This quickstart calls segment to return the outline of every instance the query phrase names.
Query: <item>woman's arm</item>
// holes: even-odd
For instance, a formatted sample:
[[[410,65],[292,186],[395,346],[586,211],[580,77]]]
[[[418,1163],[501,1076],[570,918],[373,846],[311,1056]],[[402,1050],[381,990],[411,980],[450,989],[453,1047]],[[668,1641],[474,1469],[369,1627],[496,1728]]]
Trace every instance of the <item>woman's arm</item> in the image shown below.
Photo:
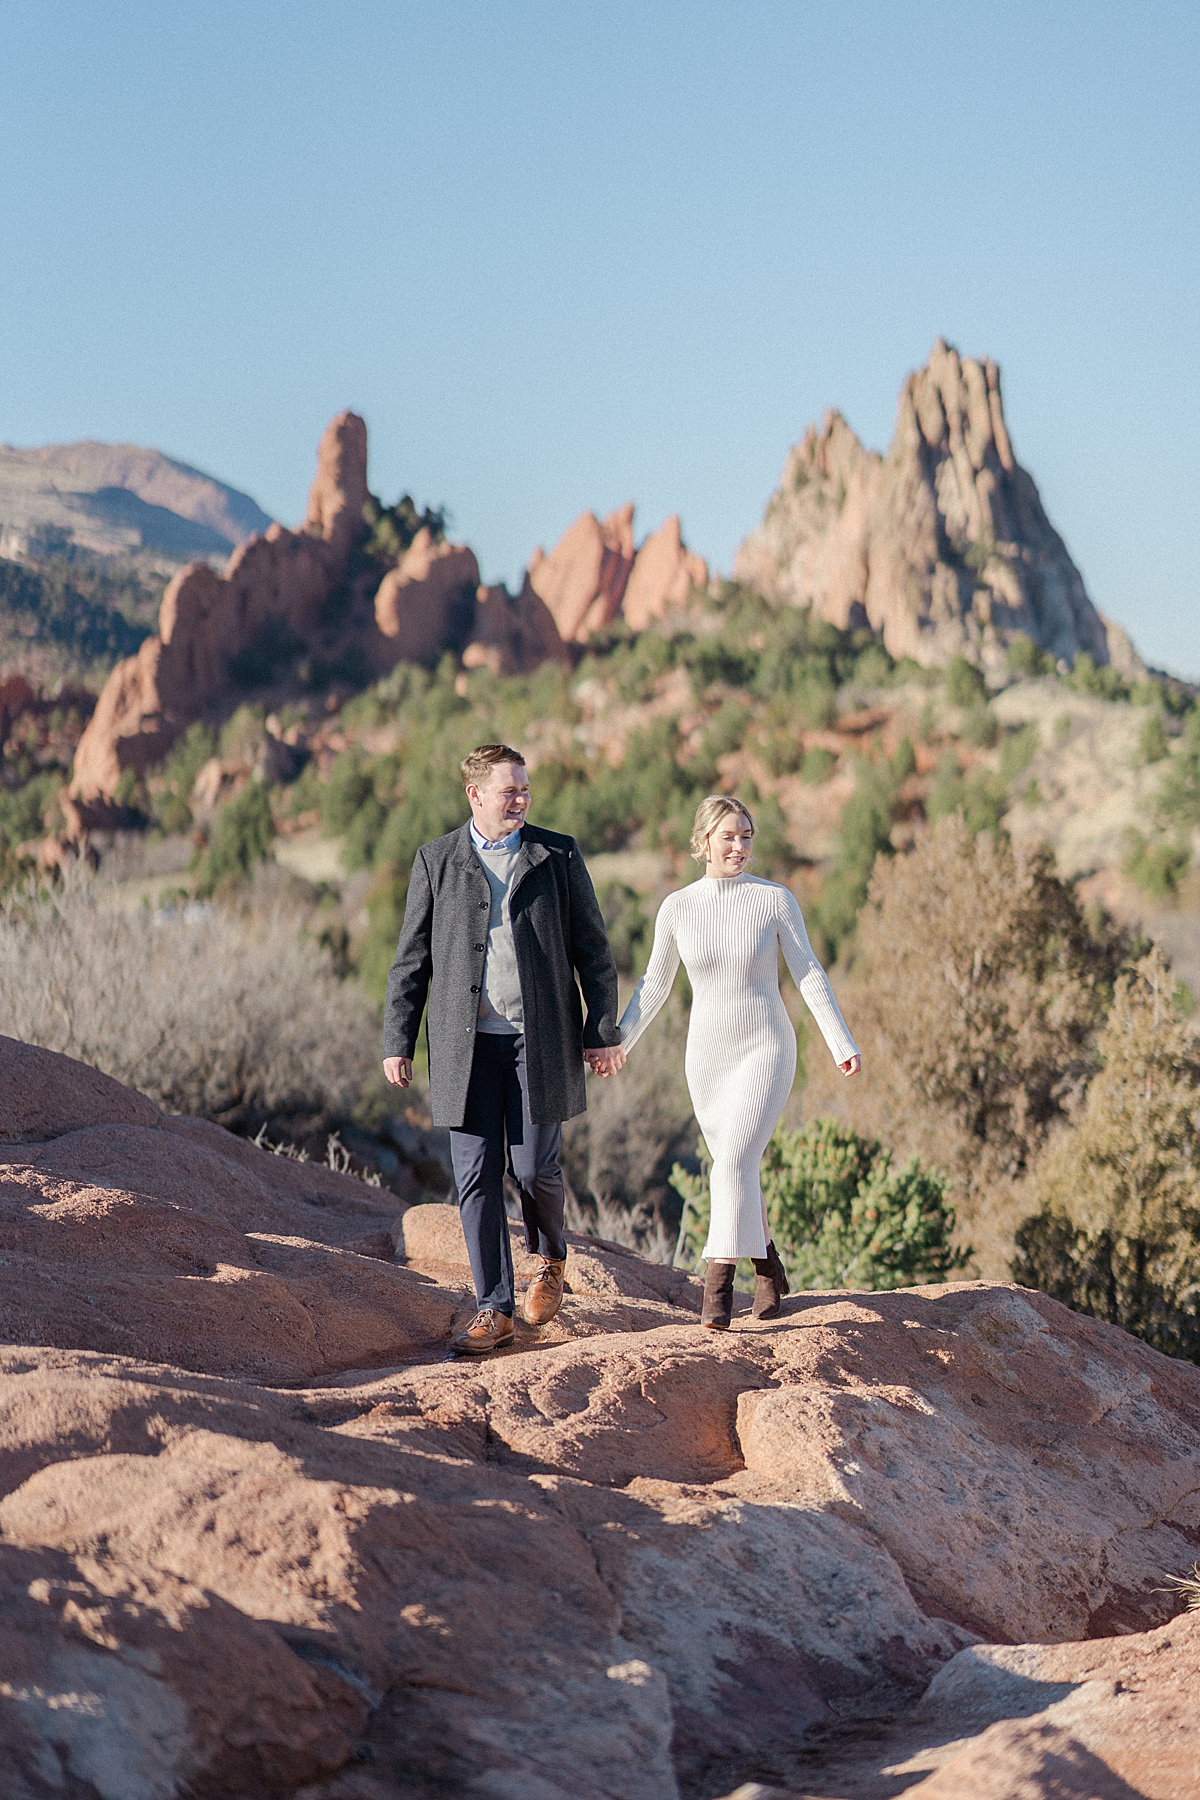
[[[826,974],[813,953],[799,904],[788,888],[776,886],[779,902],[778,918],[779,939],[789,971],[817,1024],[836,1063],[840,1066],[861,1055],[846,1025]]]
[[[680,961],[673,923],[673,896],[668,896],[661,905],[656,920],[652,953],[646,970],[638,984],[619,1022],[623,1050],[628,1051],[655,1018],[669,996]]]

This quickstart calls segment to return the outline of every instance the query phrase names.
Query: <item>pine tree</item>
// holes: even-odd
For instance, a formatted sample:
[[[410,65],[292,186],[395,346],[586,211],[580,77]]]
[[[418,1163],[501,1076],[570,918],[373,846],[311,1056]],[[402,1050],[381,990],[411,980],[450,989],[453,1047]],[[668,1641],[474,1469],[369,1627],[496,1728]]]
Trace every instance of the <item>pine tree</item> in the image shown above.
[[[1200,1047],[1173,1004],[1173,981],[1157,948],[1116,984],[1113,1006],[1097,1046],[1101,1067],[1091,1082],[1080,1122],[1050,1145],[1035,1175],[1041,1208],[1018,1231],[1014,1279],[1050,1293],[1085,1313],[1110,1320],[1171,1354],[1200,1359]]]

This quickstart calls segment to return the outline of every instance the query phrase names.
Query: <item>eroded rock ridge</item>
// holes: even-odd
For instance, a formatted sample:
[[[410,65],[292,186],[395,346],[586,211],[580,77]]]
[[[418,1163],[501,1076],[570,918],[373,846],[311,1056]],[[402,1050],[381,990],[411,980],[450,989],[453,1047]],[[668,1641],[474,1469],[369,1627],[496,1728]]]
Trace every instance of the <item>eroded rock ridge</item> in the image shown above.
[[[1081,651],[1130,675],[1145,672],[1125,632],[1099,614],[1060,535],[1049,521],[1033,478],[1016,462],[1004,416],[999,369],[993,361],[965,358],[939,338],[925,367],[907,377],[901,389],[894,434],[886,457],[865,448],[840,413],[832,410],[793,447],[761,524],[738,549],[735,576],[778,600],[809,607],[840,627],[870,626],[894,656],[940,665],[959,653],[984,666],[1001,663],[1011,638],[1022,633],[1069,666]]]

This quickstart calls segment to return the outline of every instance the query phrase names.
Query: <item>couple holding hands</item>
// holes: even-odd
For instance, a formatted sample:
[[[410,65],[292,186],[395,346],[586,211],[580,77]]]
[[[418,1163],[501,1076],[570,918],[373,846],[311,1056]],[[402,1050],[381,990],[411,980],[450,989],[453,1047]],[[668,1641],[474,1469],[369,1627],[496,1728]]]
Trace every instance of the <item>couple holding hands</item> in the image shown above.
[[[698,806],[691,843],[706,877],[668,896],[659,908],[650,963],[619,1020],[617,972],[585,861],[574,839],[526,823],[531,797],[524,758],[508,745],[478,746],[461,764],[470,822],[418,850],[387,992],[383,1068],[389,1082],[407,1088],[423,1012],[428,1008],[429,1080],[434,1123],[451,1129],[452,1164],[479,1310],[453,1347],[462,1354],[486,1354],[514,1342],[515,1287],[503,1192],[506,1167],[520,1190],[527,1245],[539,1262],[522,1307],[528,1324],[546,1324],[561,1305],[566,1257],[561,1123],[586,1109],[584,1062],[599,1076],[614,1076],[667,999],[681,960],[694,991],[684,1064],[694,1111],[713,1163],[702,1324],[720,1330],[730,1324],[736,1261],[749,1256],[756,1271],[755,1317],[777,1317],[788,1280],[769,1232],[759,1181],[760,1161],[791,1091],[797,1056],[795,1033],[778,989],[779,949],[843,1074],[855,1075],[862,1062],[823,970],[812,952],[799,906],[789,889],[748,874],[755,826],[749,810],[733,797],[712,796]]]

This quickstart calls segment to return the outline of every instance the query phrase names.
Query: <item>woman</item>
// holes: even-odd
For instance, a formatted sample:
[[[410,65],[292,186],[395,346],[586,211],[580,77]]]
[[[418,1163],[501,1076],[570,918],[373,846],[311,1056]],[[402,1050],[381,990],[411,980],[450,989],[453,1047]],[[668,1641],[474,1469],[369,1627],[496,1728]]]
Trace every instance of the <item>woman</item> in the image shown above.
[[[759,1179],[760,1161],[791,1091],[796,1067],[796,1036],[778,989],[779,948],[842,1073],[852,1077],[861,1067],[861,1055],[845,1024],[827,978],[811,949],[800,908],[789,889],[746,873],[756,827],[747,806],[732,797],[711,796],[699,804],[691,838],[692,856],[704,865],[705,878],[667,897],[659,908],[650,962],[620,1021],[623,1051],[629,1052],[664,1004],[682,959],[694,992],[684,1066],[695,1113],[712,1161],[710,1227],[703,1254],[707,1261],[702,1324],[721,1331],[730,1325],[736,1260],[750,1256],[756,1272],[755,1318],[776,1318],[789,1284],[769,1232]]]

